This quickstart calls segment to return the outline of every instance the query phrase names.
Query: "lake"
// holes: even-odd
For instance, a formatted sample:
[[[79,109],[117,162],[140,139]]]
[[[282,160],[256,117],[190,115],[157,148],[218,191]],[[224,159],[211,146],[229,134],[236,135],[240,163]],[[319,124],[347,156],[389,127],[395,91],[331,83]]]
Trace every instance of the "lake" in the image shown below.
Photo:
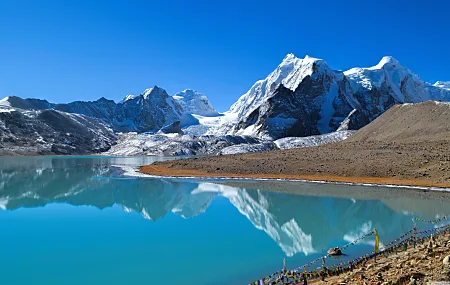
[[[0,284],[166,284],[203,285],[247,284],[281,269],[285,257],[288,269],[292,269],[318,257],[330,247],[342,246],[374,228],[379,232],[381,243],[387,243],[413,227],[412,217],[434,219],[449,212],[450,200],[445,194],[390,188],[292,182],[174,179],[134,176],[133,171],[137,166],[165,159],[150,157],[59,157],[16,157],[0,158]],[[350,259],[373,250],[374,237],[370,237],[346,250],[341,260]],[[418,224],[419,228],[428,228],[428,224]]]

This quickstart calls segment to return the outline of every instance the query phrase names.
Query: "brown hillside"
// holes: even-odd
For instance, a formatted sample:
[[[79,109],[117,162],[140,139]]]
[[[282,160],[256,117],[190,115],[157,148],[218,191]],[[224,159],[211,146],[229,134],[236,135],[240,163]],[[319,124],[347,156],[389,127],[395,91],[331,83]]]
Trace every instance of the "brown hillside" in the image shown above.
[[[423,103],[396,105],[391,108],[371,123],[361,129],[348,140],[348,142],[380,141],[383,142],[404,142],[435,141],[450,140],[450,103],[445,103],[433,101],[428,101]]]

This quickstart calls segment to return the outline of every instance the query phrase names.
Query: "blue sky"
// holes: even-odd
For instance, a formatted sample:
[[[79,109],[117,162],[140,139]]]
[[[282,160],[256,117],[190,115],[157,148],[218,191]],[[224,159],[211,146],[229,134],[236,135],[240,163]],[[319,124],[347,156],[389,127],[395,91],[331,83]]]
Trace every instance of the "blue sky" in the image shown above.
[[[41,1],[0,0],[0,97],[11,95],[42,98],[55,102],[66,102],[76,100],[93,100],[102,97],[119,100],[128,94],[138,94],[148,87],[159,85],[172,94],[187,88],[195,89],[207,95],[217,110],[224,111],[257,80],[265,77],[276,67],[286,54],[291,52],[300,58],[309,55],[325,59],[332,68],[344,70],[357,66],[373,66],[385,55],[392,55],[425,80],[433,83],[437,80],[450,81],[450,2],[445,0],[427,1],[408,0],[342,1],[329,0],[315,1],[292,0],[278,1],[249,0],[203,1],[172,0],[162,1],[45,0]]]

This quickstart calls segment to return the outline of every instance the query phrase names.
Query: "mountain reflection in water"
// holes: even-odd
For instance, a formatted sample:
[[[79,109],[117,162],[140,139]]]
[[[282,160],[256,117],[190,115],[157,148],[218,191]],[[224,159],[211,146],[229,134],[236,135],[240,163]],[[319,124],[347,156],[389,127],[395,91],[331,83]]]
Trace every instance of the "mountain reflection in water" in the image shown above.
[[[127,212],[137,211],[146,219],[158,221],[170,212],[187,219],[197,216],[205,212],[216,197],[224,197],[258,229],[263,231],[274,240],[287,256],[292,256],[298,253],[309,254],[319,252],[328,246],[330,240],[339,241],[348,241],[374,228],[378,229],[381,237],[393,237],[391,233],[405,232],[411,228],[411,220],[414,215],[419,215],[429,218],[445,213],[445,209],[450,209],[450,201],[432,195],[426,199],[393,195],[389,191],[401,191],[396,189],[366,190],[361,187],[296,183],[280,182],[277,187],[298,191],[297,195],[260,190],[271,183],[243,183],[234,182],[226,184],[180,180],[123,176],[120,164],[129,167],[148,162],[148,158],[131,165],[126,159],[101,157],[87,158],[9,158],[3,159],[0,168],[0,207],[6,210],[41,207],[51,203],[63,203],[76,206],[83,205],[93,206],[102,209],[118,204]],[[341,192],[339,197],[330,197],[326,195],[331,192]]]

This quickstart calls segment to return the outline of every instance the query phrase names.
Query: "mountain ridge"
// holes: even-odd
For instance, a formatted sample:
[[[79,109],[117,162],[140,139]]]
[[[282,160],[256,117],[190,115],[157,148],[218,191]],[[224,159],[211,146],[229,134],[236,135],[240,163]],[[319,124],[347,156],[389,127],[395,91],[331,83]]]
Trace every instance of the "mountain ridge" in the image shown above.
[[[431,100],[450,101],[450,89],[445,89],[446,83],[439,82],[433,85],[426,82],[391,56],[384,56],[376,65],[366,68],[353,68],[343,72],[330,69],[325,61],[307,56],[303,59],[296,57],[292,54],[288,54],[276,69],[264,79],[256,81],[254,85],[231,106],[228,113],[237,115],[235,121],[220,126],[210,133],[220,135],[227,134],[248,135],[271,139],[277,139],[287,136],[303,136],[318,135],[339,130],[351,129],[356,130],[366,125],[394,105],[401,103],[415,103]]]
[[[169,95],[165,90],[155,85],[154,87],[145,89],[140,95],[128,95],[119,102],[102,97],[93,101],[75,101],[67,103],[51,103],[46,100],[30,98],[23,99],[16,96],[9,96],[0,100],[0,105],[27,110],[43,110],[48,109],[62,111],[68,113],[82,114],[94,118],[101,120],[113,128],[117,132],[155,132],[164,127],[177,121],[181,121],[183,125],[186,125],[198,123],[198,121],[185,111],[181,105],[182,100]],[[206,97],[197,91],[192,92],[196,92],[197,98],[191,98],[191,101],[199,101],[210,110],[210,115],[218,115]],[[197,111],[195,107],[187,111]],[[204,112],[204,109],[200,109],[198,113]]]

